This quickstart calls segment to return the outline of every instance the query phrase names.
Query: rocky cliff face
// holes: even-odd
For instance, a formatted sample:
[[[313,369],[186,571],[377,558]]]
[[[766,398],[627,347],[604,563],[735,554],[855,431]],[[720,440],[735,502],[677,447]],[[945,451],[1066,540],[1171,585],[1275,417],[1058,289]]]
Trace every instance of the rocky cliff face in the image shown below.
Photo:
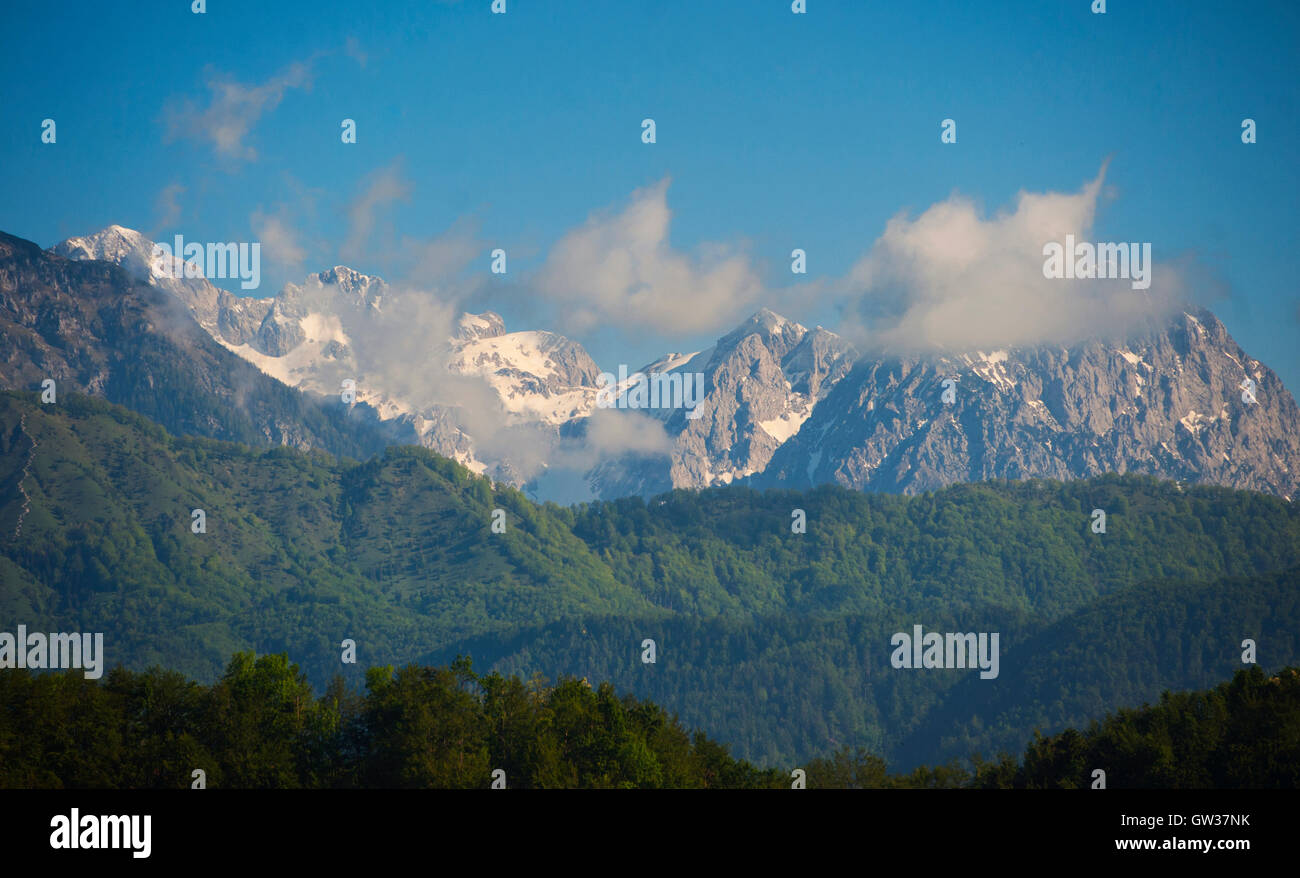
[[[51,248],[51,253],[75,261],[104,261],[120,266],[131,280],[143,282],[167,292],[185,305],[197,321],[216,338],[235,344],[251,343],[258,338],[273,304],[272,299],[257,299],[236,296],[215,286],[204,277],[186,277],[183,262],[175,261],[177,269],[171,276],[155,271],[153,252],[154,243],[139,232],[112,224],[102,231],[89,236],[69,238]]]
[[[673,355],[641,368],[642,373],[703,374],[704,396],[691,412],[683,408],[643,409],[643,413],[659,418],[673,443],[668,457],[620,459],[604,462],[590,475],[604,497],[631,493],[653,493],[676,487],[699,488],[728,483],[763,471],[775,451],[798,430],[833,386],[849,371],[855,354],[848,343],[821,327],[810,330],[764,308],[721,339],[711,349],[692,355]]]
[[[559,425],[588,415],[595,404],[597,368],[582,346],[550,331],[508,332],[501,317],[494,313],[453,315],[419,294],[395,289],[382,279],[341,266],[314,273],[265,299],[233,295],[200,277],[167,276],[156,271],[152,260],[153,242],[133,230],[112,226],[100,232],[62,242],[52,250],[75,260],[103,260],[121,266],[130,278],[170,294],[216,342],[277,381],[329,400],[339,400],[344,380],[354,381],[357,400],[376,411],[394,437],[422,445],[502,481],[521,485],[535,464],[520,469],[518,460],[482,447],[486,434],[523,429],[529,434],[504,445],[528,448],[532,459],[559,443]]]
[[[654,418],[668,444],[654,451],[596,453],[583,443],[597,400],[598,367],[578,343],[546,331],[509,332],[497,313],[428,315],[381,280],[339,265],[263,299],[235,296],[200,278],[157,277],[150,269],[151,241],[115,225],[87,238],[71,238],[48,253],[10,237],[0,266],[1,326],[0,380],[33,389],[41,378],[66,376],[90,390],[143,411],[175,430],[234,438],[213,409],[219,399],[236,400],[250,373],[216,365],[213,343],[256,367],[256,376],[337,400],[342,378],[356,379],[362,419],[378,420],[386,441],[416,442],[547,500],[542,481],[564,470],[592,496],[607,498],[746,481],[758,487],[806,487],[831,481],[855,489],[915,493],[962,481],[1033,476],[1068,479],[1122,471],[1257,490],[1292,498],[1300,482],[1300,417],[1294,400],[1272,371],[1243,352],[1212,313],[1193,309],[1168,324],[1135,330],[1127,340],[929,356],[859,355],[845,340],[820,327],[811,330],[764,309],[702,352],[667,355],[639,371],[702,377],[702,397],[693,410],[670,406],[615,411],[616,415]],[[255,412],[257,441],[332,448],[318,428],[303,425],[283,405]],[[201,414],[189,419],[148,398],[165,372],[178,393],[207,393]],[[169,346],[166,358],[128,362],[121,352],[151,345]],[[201,369],[175,362],[196,352],[209,363]]]
[[[1293,497],[1300,482],[1300,411],[1274,372],[1242,351],[1218,319],[1204,309],[1182,314],[1169,326],[1148,330],[1125,342],[1091,342],[1068,348],[1040,348],[983,352],[953,357],[862,359],[815,410],[797,436],[777,451],[767,469],[752,481],[758,486],[804,487],[828,481],[863,490],[917,493],[962,481],[1033,476],[1068,480],[1108,472],[1139,472],[1159,477],[1251,489]],[[1243,399],[1244,380],[1254,381],[1253,402]]]
[[[365,458],[393,442],[410,441],[411,434],[380,423],[377,414],[366,407],[329,406],[310,398],[265,375],[218,344],[192,318],[172,292],[135,281],[123,268],[109,262],[72,260],[0,232],[0,388],[35,392],[46,378],[55,380],[57,391],[74,391],[99,396],[136,410],[176,433],[238,441],[255,446],[282,445]]]

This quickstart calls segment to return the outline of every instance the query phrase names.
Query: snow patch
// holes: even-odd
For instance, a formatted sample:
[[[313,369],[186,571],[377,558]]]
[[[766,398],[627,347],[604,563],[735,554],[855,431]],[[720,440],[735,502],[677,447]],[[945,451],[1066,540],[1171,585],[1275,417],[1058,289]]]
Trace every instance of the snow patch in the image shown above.
[[[986,354],[980,351],[975,352],[978,360],[967,354],[964,359],[974,374],[1001,390],[1009,390],[1015,387],[1015,382],[1010,376],[1005,365],[1008,360],[1008,352],[1004,350],[999,350]]]
[[[638,371],[649,374],[669,372],[681,367],[688,363],[702,352],[697,351],[690,353],[680,353],[676,352],[670,353],[653,362],[642,367]]]
[[[758,422],[759,427],[779,443],[783,443],[796,434],[802,425],[811,414],[811,405],[802,411],[788,411],[777,418]]]
[[[1194,435],[1207,426],[1213,423],[1216,418],[1203,414],[1198,413],[1194,410],[1191,410],[1178,422],[1187,430]]]
[[[488,376],[507,366],[543,378],[551,377],[557,371],[543,348],[555,339],[551,333],[540,331],[519,331],[499,336],[472,340],[460,347],[454,366],[460,374]]]
[[[1150,371],[1154,368],[1145,361],[1143,357],[1127,349],[1121,349],[1116,352],[1122,357],[1131,365],[1135,366],[1140,365]]]
[[[822,450],[819,448],[813,452],[810,456],[809,462],[806,471],[809,482],[815,484],[814,478],[814,474],[819,463],[822,457]]]

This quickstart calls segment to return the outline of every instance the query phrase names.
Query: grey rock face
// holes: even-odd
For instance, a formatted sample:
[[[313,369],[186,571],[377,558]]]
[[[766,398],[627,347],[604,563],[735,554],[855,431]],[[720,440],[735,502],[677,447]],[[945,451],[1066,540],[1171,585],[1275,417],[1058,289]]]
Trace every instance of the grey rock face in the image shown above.
[[[303,342],[305,337],[300,327],[298,315],[291,313],[291,309],[277,300],[272,305],[259,327],[251,346],[262,353],[272,356],[283,356]]]
[[[132,280],[144,282],[169,292],[185,305],[198,323],[214,335],[234,346],[248,344],[263,353],[270,353],[260,346],[284,344],[283,331],[276,323],[283,323],[283,313],[267,326],[276,300],[272,298],[259,299],[236,296],[215,286],[203,277],[166,276],[155,271],[153,260],[153,243],[139,232],[113,224],[99,233],[83,237],[73,237],[52,247],[51,253],[76,261],[100,260],[120,265]]]
[[[647,409],[643,412],[659,418],[674,444],[670,457],[619,459],[603,463],[589,474],[603,497],[633,493],[652,493],[674,487],[700,488],[727,483],[764,470],[776,449],[794,433],[830,390],[849,371],[855,353],[849,343],[819,326],[811,331],[764,308],[721,339],[714,347],[666,370],[685,375],[703,373],[704,396],[690,418],[684,408]],[[647,373],[659,371],[658,363],[642,368]]]
[[[1300,410],[1273,371],[1244,353],[1213,314],[1202,309],[1183,314],[1170,325],[1123,342],[1089,342],[1069,348],[1036,348],[928,358],[864,358],[828,395],[794,438],[775,453],[766,471],[751,481],[757,486],[805,487],[827,481],[862,490],[919,493],[957,482],[1006,477],[1082,478],[1108,472],[1139,472],[1159,477],[1258,490],[1291,498],[1300,482]],[[1242,401],[1244,379],[1255,381],[1254,403]],[[952,404],[943,401],[944,379],[954,379]]]
[[[856,489],[916,493],[961,481],[1038,476],[1065,479],[1128,471],[1294,496],[1300,480],[1300,419],[1294,399],[1271,370],[1244,353],[1213,314],[1198,309],[1121,341],[1094,341],[1069,347],[1035,347],[944,356],[861,356],[840,337],[820,327],[811,330],[763,309],[702,353],[667,356],[640,371],[703,376],[703,396],[690,419],[683,408],[640,409],[667,435],[668,451],[601,454],[595,464],[583,457],[575,472],[600,497],[653,494],[676,487],[699,488],[745,480],[759,487],[806,487],[830,481]],[[580,345],[552,332],[508,332],[500,314],[465,314],[413,347],[393,349],[375,318],[400,304],[383,280],[337,265],[263,300],[235,296],[200,278],[159,277],[150,273],[151,243],[138,233],[115,226],[89,237],[70,239],[53,250],[69,259],[113,261],[140,280],[171,293],[212,337],[269,370],[290,351],[295,365],[275,372],[282,382],[324,395],[336,394],[340,377],[354,377],[390,431],[519,486],[562,451],[561,436],[580,441],[595,404],[599,369]],[[478,454],[483,435],[470,435],[465,414],[501,408],[489,432],[523,429],[526,440],[491,443],[500,451]],[[432,376],[446,373],[472,383],[459,398],[428,399]],[[62,309],[42,319],[75,322],[79,315]],[[87,387],[103,386],[108,378],[83,371]],[[1244,379],[1254,382],[1254,403],[1241,399]],[[55,330],[70,337],[78,328],[70,323]],[[945,380],[951,380],[952,403],[944,402]],[[425,356],[426,368],[406,368]]]
[[[174,296],[158,286],[141,283],[116,264],[75,254],[70,259],[0,232],[0,389],[37,390],[44,379],[55,379],[60,393],[72,391],[102,397],[147,416],[177,435],[197,435],[261,446],[286,446],[363,457],[412,435],[377,421],[366,406],[325,405],[277,382],[217,343]]]

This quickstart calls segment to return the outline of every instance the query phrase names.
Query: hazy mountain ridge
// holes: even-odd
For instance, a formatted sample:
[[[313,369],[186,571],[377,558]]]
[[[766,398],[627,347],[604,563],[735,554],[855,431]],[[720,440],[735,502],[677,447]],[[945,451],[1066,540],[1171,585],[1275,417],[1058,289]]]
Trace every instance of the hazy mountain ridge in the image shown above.
[[[158,272],[152,261],[153,243],[138,232],[113,225],[97,234],[62,242],[52,250],[76,259],[102,259],[119,264],[135,278],[173,293],[214,340],[281,383],[324,397],[340,398],[344,380],[353,382],[356,399],[371,406],[411,441],[514,484],[512,459],[480,459],[477,439],[466,425],[475,420],[458,409],[499,405],[501,423],[540,427],[534,441],[549,446],[558,442],[558,424],[587,415],[594,406],[598,369],[580,345],[550,332],[507,332],[499,315],[490,312],[452,317],[424,301],[421,292],[395,289],[382,279],[340,265],[310,275],[266,298],[235,296],[200,277],[180,279]],[[487,394],[442,380],[449,376],[482,381]],[[433,334],[422,338],[402,333],[433,326]]]
[[[1091,341],[1068,348],[1035,347],[964,355],[859,360],[852,373],[838,384],[793,440],[781,447],[754,485],[801,487],[831,481],[855,489],[918,493],[962,481],[1035,476],[1062,479],[1087,477],[1106,472],[1138,472],[1169,479],[1232,486],[1294,497],[1300,480],[1300,408],[1272,370],[1246,354],[1209,310],[1181,314],[1172,325],[1145,329],[1126,342]],[[1254,403],[1243,399],[1242,381],[1254,381]],[[954,393],[951,405],[942,400],[946,389]]]
[[[810,330],[764,308],[702,352],[665,355],[640,371],[703,375],[703,397],[689,419],[685,408],[610,410],[625,417],[651,415],[661,426],[667,443],[659,451],[590,452],[583,444],[597,401],[598,368],[580,344],[545,330],[508,332],[499,314],[440,315],[440,334],[414,352],[409,345],[387,346],[375,323],[404,300],[382,280],[336,265],[263,300],[231,295],[204,280],[141,276],[176,296],[214,339],[280,382],[330,398],[349,377],[357,382],[357,398],[373,406],[393,437],[404,437],[545,500],[554,486],[545,473],[567,467],[589,497],[648,496],[676,487],[701,488],[749,479],[757,486],[805,487],[831,482],[862,490],[917,493],[961,481],[1038,476],[1065,479],[1123,471],[1265,491],[1291,499],[1300,485],[1300,409],[1274,372],[1245,353],[1210,312],[1196,308],[1164,326],[1145,326],[1126,341],[1090,341],[1066,348],[1046,346],[942,355],[889,356],[858,352],[846,340],[819,326]],[[95,235],[67,240],[53,249],[75,258],[107,259],[142,273],[150,243],[137,233],[114,226]],[[518,432],[512,442],[485,441],[500,430]],[[1254,381],[1254,403],[1243,401],[1242,380]],[[954,401],[942,400],[949,378]]]
[[[69,260],[21,239],[0,233],[0,388],[36,390],[46,378],[54,380],[57,393],[86,392],[139,411],[173,432],[243,442],[255,446],[280,445],[366,458],[392,442],[412,441],[394,424],[384,424],[368,406],[327,406],[266,376],[218,344],[185,313],[172,293],[133,281],[124,269],[108,262]]]
[[[630,494],[650,495],[677,487],[700,488],[723,485],[764,470],[776,449],[797,431],[834,384],[848,372],[855,354],[850,344],[820,326],[810,330],[764,308],[705,351],[690,356],[670,355],[640,371],[703,375],[704,397],[689,414],[685,408],[642,409],[661,420],[673,444],[670,455],[608,461],[592,472],[604,498]]]

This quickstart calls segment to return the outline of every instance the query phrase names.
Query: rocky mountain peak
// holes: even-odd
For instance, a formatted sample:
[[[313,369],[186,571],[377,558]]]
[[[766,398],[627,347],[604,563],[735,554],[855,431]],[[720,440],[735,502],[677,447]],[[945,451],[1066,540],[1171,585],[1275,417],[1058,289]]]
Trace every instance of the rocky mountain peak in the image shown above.
[[[766,471],[753,480],[757,486],[803,487],[829,481],[864,490],[917,493],[962,481],[1033,477],[1072,479],[1112,472],[1139,472],[1165,478],[1248,488],[1293,497],[1300,484],[1300,409],[1274,373],[1240,349],[1219,320],[1203,308],[1180,313],[1160,329],[1145,331],[1125,341],[1090,341],[1065,348],[1048,346],[930,357],[864,358],[839,382],[791,441],[777,451]],[[1253,385],[1253,402],[1245,398],[1247,378]]]
[[[506,333],[504,321],[500,315],[491,311],[486,311],[479,314],[466,313],[459,318],[455,331],[455,338],[467,340],[498,337]]]
[[[763,308],[742,322],[738,327],[718,340],[716,349],[719,353],[745,344],[747,339],[755,338],[755,343],[771,350],[787,350],[799,342],[807,331],[802,325],[789,320],[769,309]]]
[[[670,456],[662,458],[606,461],[593,471],[592,478],[608,496],[630,491],[649,493],[674,487],[700,488],[727,483],[762,471],[777,448],[795,434],[832,386],[848,372],[855,352],[846,341],[820,327],[814,332],[768,309],[762,309],[723,337],[708,351],[694,355],[671,355],[651,364],[687,374],[703,372],[704,399],[689,413],[683,408],[646,411],[661,419],[674,445]],[[649,366],[645,371],[663,371]]]
[[[664,355],[640,371],[700,375],[702,397],[693,410],[667,405],[634,413],[656,418],[672,446],[668,453],[606,456],[583,477],[605,497],[750,480],[757,486],[807,487],[829,481],[864,490],[917,493],[961,481],[1038,476],[1063,480],[1132,470],[1170,479],[1213,483],[1294,497],[1300,486],[1300,411],[1275,374],[1243,351],[1212,312],[1191,307],[1162,324],[1133,328],[1129,339],[937,354],[860,357],[851,344],[824,327],[807,328],[769,309],[759,310],[702,352]],[[337,394],[340,377],[355,377],[378,412],[429,447],[484,471],[521,472],[512,459],[478,460],[460,401],[429,392],[439,374],[484,382],[491,391],[471,404],[499,401],[506,424],[532,425],[529,453],[538,460],[594,411],[597,367],[580,344],[546,331],[510,331],[496,312],[468,314],[429,335],[393,344],[394,321],[381,308],[390,291],[384,280],[338,265],[263,299],[236,296],[199,278],[161,278],[151,272],[152,241],[130,228],[111,226],[93,235],[68,239],[51,250],[60,257],[119,264],[131,278],[172,293],[212,338],[281,383],[323,395]],[[11,271],[19,271],[23,241],[11,240]],[[9,294],[15,314],[31,310],[13,295]],[[411,363],[423,355],[431,359],[414,374]]]
[[[364,274],[346,266],[337,265],[332,268],[315,274],[309,278],[324,286],[333,286],[347,299],[359,304],[377,308],[381,306],[383,297],[388,288],[387,283],[381,278]]]

